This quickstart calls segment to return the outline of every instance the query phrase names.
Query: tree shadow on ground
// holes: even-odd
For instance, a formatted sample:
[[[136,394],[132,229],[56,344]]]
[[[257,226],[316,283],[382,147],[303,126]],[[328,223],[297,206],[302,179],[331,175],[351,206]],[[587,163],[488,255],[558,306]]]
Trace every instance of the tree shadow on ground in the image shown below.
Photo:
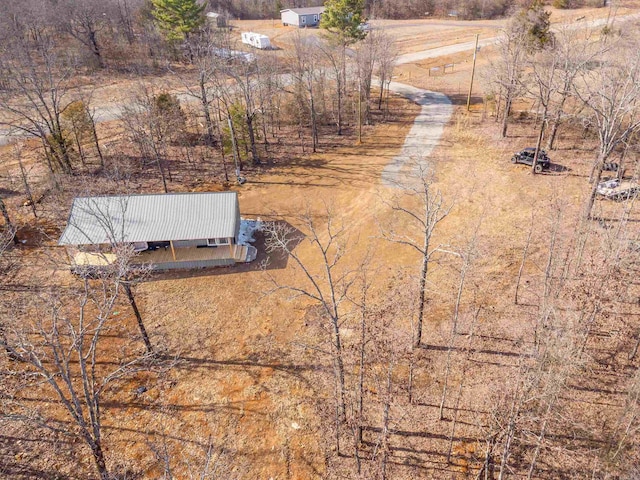
[[[4,456],[0,456],[0,474],[2,478],[18,480],[21,479],[44,479],[49,480],[53,479],[62,480],[71,480],[71,478],[55,470],[46,470],[40,469],[32,465],[31,462],[25,459],[25,461],[18,461],[14,458],[9,458]]]
[[[471,348],[467,350],[471,353],[494,355],[512,357],[528,357],[532,355],[518,351],[496,350]],[[448,346],[439,345],[423,344],[425,343],[419,345],[419,349],[420,348],[427,350],[441,351],[445,351],[445,352],[449,350]],[[450,349],[454,352],[465,351],[465,348],[454,346]]]
[[[444,434],[421,431],[408,431],[390,428],[388,434],[394,436],[407,437],[424,438],[442,440],[450,440],[450,436]],[[452,441],[459,442],[476,442],[476,438],[460,436],[454,436]],[[370,432],[379,434],[383,431],[381,427],[365,426],[363,428],[363,432]]]
[[[22,192],[15,190],[0,187],[0,195],[4,198],[20,195]]]
[[[457,105],[462,105],[466,106],[468,97],[468,93],[461,93],[457,94],[448,94],[447,96],[450,100],[452,104]],[[472,95],[470,101],[470,105],[471,107],[480,105],[479,106],[483,105],[483,100],[481,96],[476,95]]]
[[[294,377],[306,385],[308,388],[313,389],[314,385],[303,374],[306,372],[317,372],[327,370],[327,367],[317,363],[295,363],[285,360],[285,353],[281,352],[278,360],[272,359],[264,359],[257,356],[249,356],[246,358],[235,358],[215,360],[208,358],[202,358],[191,356],[181,355],[175,358],[176,364],[174,369],[191,371],[202,370],[206,371],[215,370],[227,370],[231,369],[248,371],[254,369],[268,369],[282,373],[286,375]],[[174,360],[168,357],[164,360]]]

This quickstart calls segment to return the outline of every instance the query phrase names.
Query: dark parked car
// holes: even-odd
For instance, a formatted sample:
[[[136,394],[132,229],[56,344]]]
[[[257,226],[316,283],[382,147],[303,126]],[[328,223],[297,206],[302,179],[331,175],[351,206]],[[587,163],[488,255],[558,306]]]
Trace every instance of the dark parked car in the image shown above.
[[[527,147],[519,152],[515,153],[511,159],[511,162],[515,164],[520,163],[532,166],[535,154],[535,148],[531,147]],[[544,169],[548,169],[550,165],[550,160],[545,151],[541,149],[539,151],[537,163],[535,169],[535,173],[541,173]]]

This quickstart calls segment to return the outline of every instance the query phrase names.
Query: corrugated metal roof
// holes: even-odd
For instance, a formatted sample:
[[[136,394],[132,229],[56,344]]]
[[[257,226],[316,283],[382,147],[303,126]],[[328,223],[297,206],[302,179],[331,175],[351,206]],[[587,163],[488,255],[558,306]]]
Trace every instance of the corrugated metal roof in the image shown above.
[[[214,193],[192,193],[83,197],[76,198],[73,203],[66,228],[59,241],[59,245],[77,245],[187,240],[213,238],[232,238],[236,235],[238,216],[238,201],[236,192],[218,192]]]
[[[319,14],[324,12],[325,8],[324,6],[320,6],[318,7],[298,8],[294,8],[283,10],[281,10],[281,13],[285,11],[291,11],[299,15]]]

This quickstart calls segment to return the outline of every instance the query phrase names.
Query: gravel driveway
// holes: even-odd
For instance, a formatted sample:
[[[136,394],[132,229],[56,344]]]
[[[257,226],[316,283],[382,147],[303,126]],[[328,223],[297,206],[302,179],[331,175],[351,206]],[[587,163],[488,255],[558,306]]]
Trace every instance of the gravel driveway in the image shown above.
[[[390,90],[422,106],[422,108],[405,140],[401,153],[392,160],[384,169],[382,175],[382,182],[384,186],[397,187],[406,173],[402,171],[408,162],[413,161],[426,162],[426,158],[430,155],[439,142],[445,127],[449,121],[453,112],[453,106],[448,97],[442,93],[434,92],[391,81]]]

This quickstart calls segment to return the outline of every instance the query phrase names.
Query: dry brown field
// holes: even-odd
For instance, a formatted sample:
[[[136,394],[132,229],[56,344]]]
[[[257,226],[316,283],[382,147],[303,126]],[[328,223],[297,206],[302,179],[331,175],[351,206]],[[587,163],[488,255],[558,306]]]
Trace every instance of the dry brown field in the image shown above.
[[[477,231],[476,253],[462,305],[461,331],[469,331],[474,307],[481,304],[473,353],[464,350],[466,335],[457,339],[451,383],[456,387],[464,380],[456,416],[457,430],[451,433],[454,410],[449,402],[444,421],[437,416],[444,360],[459,272],[458,260],[444,256],[430,270],[424,348],[417,361],[413,402],[399,397],[391,409],[391,478],[475,478],[490,410],[503,383],[515,369],[521,353],[530,343],[538,308],[540,280],[556,215],[562,215],[559,230],[565,246],[570,243],[586,192],[595,139],[582,137],[581,130],[567,128],[552,156],[553,170],[534,176],[526,166],[509,164],[511,153],[536,141],[528,104],[520,104],[521,118],[513,124],[507,138],[501,139],[491,109],[482,105],[482,72],[493,52],[489,47],[481,51],[471,113],[465,107],[471,62],[468,52],[400,67],[395,80],[449,95],[455,105],[454,114],[429,162],[433,166],[435,184],[452,211],[436,231],[434,243],[461,250]],[[160,374],[140,374],[104,398],[104,431],[108,462],[136,478],[161,478],[162,472],[148,444],[165,445],[173,460],[176,478],[186,478],[189,467],[201,461],[211,438],[219,461],[228,471],[222,478],[275,479],[354,478],[352,458],[333,458],[326,411],[332,400],[331,363],[321,351],[324,331],[318,327],[310,302],[284,293],[268,294],[270,277],[285,284],[305,281],[289,259],[267,255],[260,236],[258,262],[232,268],[155,274],[135,289],[152,341],[177,360],[174,368]],[[341,139],[327,135],[316,154],[295,150],[293,145],[276,147],[275,161],[248,170],[246,185],[228,187],[207,178],[207,171],[188,172],[189,165],[176,165],[175,192],[231,188],[239,193],[242,216],[286,222],[303,230],[297,215],[308,208],[322,225],[328,204],[347,230],[350,245],[343,268],[355,268],[369,252],[374,294],[378,302],[414,280],[421,260],[411,249],[380,239],[380,228],[393,214],[386,202],[394,192],[381,184],[382,169],[397,155],[420,107],[394,97],[392,122],[365,127],[363,144],[356,144],[353,135]],[[605,320],[599,327],[600,337],[591,344],[594,359],[585,378],[573,380],[573,397],[562,399],[577,415],[585,431],[614,420],[613,410],[601,412],[602,405],[622,405],[625,374],[639,365],[614,348],[628,345],[636,324],[632,321],[613,330]],[[65,191],[47,199],[41,207],[47,220],[32,221],[19,193],[8,196],[7,204],[18,216],[25,244],[17,249],[25,266],[12,283],[73,289],[79,281],[57,263],[63,255],[54,247],[74,193],[85,188],[69,182]],[[65,442],[48,445],[45,439],[23,453],[25,443],[0,442],[0,451],[25,478],[47,478],[46,471],[58,471],[61,478],[87,478],[92,467],[88,455],[83,459]],[[495,35],[502,22],[373,21],[393,34],[403,54],[469,40],[476,34]],[[586,478],[597,441],[577,435],[563,441],[560,426],[550,434],[554,445],[572,445],[552,453],[540,478]],[[274,22],[233,22],[240,29],[266,33],[285,55],[291,32]],[[603,239],[622,205],[600,200],[595,208],[602,221],[591,228],[594,238]],[[135,330],[135,320],[124,303],[114,314],[114,349],[121,348],[126,332]],[[116,78],[95,93],[100,103],[117,103],[131,80]],[[513,304],[515,282],[528,232],[534,227],[533,241],[524,270],[520,305]],[[3,178],[16,188],[16,165],[9,146],[0,150]],[[373,451],[381,414],[380,404],[372,402],[367,413],[372,429],[364,436]],[[552,19],[564,21],[606,15],[603,9],[554,12]],[[313,245],[303,240],[296,248],[301,259],[313,269],[321,268]],[[392,326],[401,340],[411,337],[411,312],[394,318]],[[114,120],[100,125],[101,137],[115,144],[123,130]],[[147,176],[132,183],[133,191],[160,191],[157,179]],[[344,324],[346,345],[356,345],[356,324]],[[454,63],[452,73],[429,76],[430,67]],[[41,399],[43,412],[62,419],[61,412]],[[400,385],[409,373],[400,364],[393,379]],[[399,217],[397,227],[411,229],[412,224]],[[640,211],[634,208],[629,221],[640,222]],[[132,391],[142,384],[149,389],[138,396]],[[45,173],[32,163],[34,179]],[[174,80],[163,79],[169,88],[180,89]],[[638,308],[632,305],[628,318],[637,318]],[[451,436],[453,459],[446,461]],[[20,437],[20,431],[10,431],[5,437]],[[372,384],[372,395],[384,387]]]

